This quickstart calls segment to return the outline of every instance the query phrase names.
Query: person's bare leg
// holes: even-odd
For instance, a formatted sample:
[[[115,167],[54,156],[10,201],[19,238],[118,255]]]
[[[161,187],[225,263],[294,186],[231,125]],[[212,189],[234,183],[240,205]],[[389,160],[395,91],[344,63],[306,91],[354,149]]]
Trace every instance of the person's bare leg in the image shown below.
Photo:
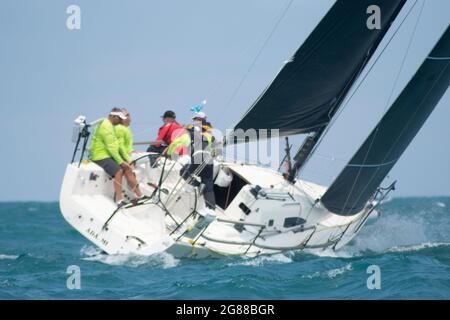
[[[125,172],[124,173],[128,183],[133,192],[135,193],[137,197],[141,197],[142,195],[141,191],[140,190],[135,176],[132,170],[125,170]]]
[[[117,202],[118,202],[123,199],[122,186],[122,184],[123,170],[119,170],[115,175],[114,177],[114,181],[115,199],[113,199]]]

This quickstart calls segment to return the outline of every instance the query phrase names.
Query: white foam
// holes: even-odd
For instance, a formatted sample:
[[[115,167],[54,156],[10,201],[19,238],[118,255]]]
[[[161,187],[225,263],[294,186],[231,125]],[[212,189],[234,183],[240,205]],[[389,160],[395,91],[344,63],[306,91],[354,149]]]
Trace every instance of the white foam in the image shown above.
[[[427,242],[429,243],[423,243],[414,245],[393,247],[387,250],[387,252],[411,252],[418,251],[430,248],[443,247],[445,247],[450,246],[450,243],[441,242],[433,243]]]
[[[80,254],[88,256],[94,256],[102,253],[102,252],[99,248],[93,247],[95,246],[84,245],[80,250]]]
[[[446,205],[442,202],[438,202],[434,203],[439,207],[442,208],[446,208]]]
[[[179,263],[179,260],[175,258],[171,255],[165,252],[147,256],[131,254],[125,254],[109,255],[94,247],[90,246],[85,246],[81,248],[80,253],[86,256],[82,260],[89,261],[95,261],[114,266],[121,266],[138,267],[143,266],[160,267],[164,269],[176,267]]]
[[[0,254],[0,260],[14,260],[18,258],[20,256],[16,255],[12,255]]]
[[[345,273],[345,272],[353,270],[353,267],[351,263],[349,263],[344,266],[339,268],[337,268],[322,272],[317,271],[312,274],[303,276],[306,278],[312,279],[314,278],[321,277],[326,278],[333,279]]]
[[[314,250],[306,249],[305,252],[321,257],[341,258],[351,258],[355,256],[356,255],[352,252],[341,249],[342,250],[335,251],[331,248],[327,248],[323,250],[319,250],[315,249]]]
[[[361,233],[356,236],[353,242],[339,250],[337,253],[338,257],[352,257],[364,255],[368,252],[379,253],[384,253],[388,251],[392,248],[415,245],[419,243],[424,243],[431,242],[426,232],[430,227],[422,215],[416,215],[410,218],[403,215],[394,214],[384,215],[373,224],[365,226]]]
[[[431,221],[427,211],[419,211],[412,214],[408,212],[404,214],[393,212],[383,215],[378,219],[372,223],[368,223],[354,239],[351,243],[336,251],[336,252],[331,249],[321,250],[304,250],[307,252],[320,257],[343,258],[353,258],[375,253],[380,254],[391,252],[396,252],[417,251],[433,247],[444,246],[450,245],[445,242],[441,242],[437,239],[443,239],[442,228]]]
[[[260,256],[252,258],[246,257],[240,257],[241,261],[230,263],[229,262],[228,266],[252,266],[257,267],[262,266],[266,264],[279,264],[292,263],[292,257],[293,253],[287,252],[285,253],[279,253],[277,254]]]
[[[348,264],[340,268],[333,269],[326,272],[326,275],[330,278],[332,279],[348,271],[352,270],[353,268],[351,263],[348,263]]]
[[[395,199],[393,198],[395,197],[391,197],[389,196],[383,200],[382,203],[383,204],[385,204],[390,202]]]

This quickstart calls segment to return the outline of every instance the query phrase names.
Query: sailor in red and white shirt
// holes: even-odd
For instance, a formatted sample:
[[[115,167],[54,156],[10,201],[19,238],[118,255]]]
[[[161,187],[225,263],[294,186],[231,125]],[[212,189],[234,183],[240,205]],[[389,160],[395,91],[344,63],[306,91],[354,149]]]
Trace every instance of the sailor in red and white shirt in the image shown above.
[[[157,139],[151,144],[147,150],[147,152],[154,152],[160,154],[162,154],[166,148],[170,145],[172,141],[180,135],[184,130],[183,126],[182,126],[176,122],[176,115],[174,111],[169,110],[164,113],[162,117],[164,124],[163,126],[159,128],[158,135]]]

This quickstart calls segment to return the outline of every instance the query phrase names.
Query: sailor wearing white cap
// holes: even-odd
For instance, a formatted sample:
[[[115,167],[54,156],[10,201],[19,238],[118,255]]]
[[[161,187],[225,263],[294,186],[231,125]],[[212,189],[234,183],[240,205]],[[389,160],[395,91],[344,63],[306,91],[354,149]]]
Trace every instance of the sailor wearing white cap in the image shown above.
[[[119,149],[119,142],[116,136],[114,128],[117,124],[121,123],[121,120],[127,120],[126,116],[120,108],[113,108],[106,119],[97,125],[94,131],[90,147],[90,159],[95,163],[104,169],[109,176],[114,179],[115,200],[119,207],[127,203],[123,200],[122,185],[122,177],[125,175],[127,181],[130,187],[139,199],[143,199],[143,195],[140,190],[131,166],[121,155]]]

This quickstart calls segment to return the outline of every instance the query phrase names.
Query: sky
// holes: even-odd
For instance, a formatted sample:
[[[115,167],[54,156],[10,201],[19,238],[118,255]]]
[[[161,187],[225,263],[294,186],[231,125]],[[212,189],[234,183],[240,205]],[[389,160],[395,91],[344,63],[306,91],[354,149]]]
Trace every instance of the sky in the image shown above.
[[[224,129],[232,127],[274,77],[284,63],[302,43],[333,4],[332,0],[295,0],[273,34],[233,100],[230,99],[274,27],[289,1],[285,0],[191,0],[136,0],[130,1],[108,0],[42,0],[38,1],[4,0],[0,7],[0,106],[2,113],[1,165],[3,169],[0,187],[0,201],[53,201],[58,199],[65,168],[70,160],[74,145],[71,140],[74,119],[81,114],[92,120],[105,116],[113,106],[127,107],[133,116],[132,128],[136,140],[149,140],[155,138],[161,115],[166,109],[173,109],[182,123],[189,121],[190,107],[207,98],[208,103],[205,110],[216,128]],[[419,0],[377,64],[346,107],[305,169],[304,178],[326,184],[330,182],[356,150],[393,100],[402,90],[449,24],[450,0]],[[450,125],[450,95],[448,91],[416,138],[391,173],[389,179],[398,180],[396,196],[427,196],[450,195]],[[81,8],[81,30],[70,30],[66,27],[67,7],[73,3]],[[291,139],[294,144],[301,143],[301,136]],[[408,0],[407,9],[413,5],[414,0]]]

